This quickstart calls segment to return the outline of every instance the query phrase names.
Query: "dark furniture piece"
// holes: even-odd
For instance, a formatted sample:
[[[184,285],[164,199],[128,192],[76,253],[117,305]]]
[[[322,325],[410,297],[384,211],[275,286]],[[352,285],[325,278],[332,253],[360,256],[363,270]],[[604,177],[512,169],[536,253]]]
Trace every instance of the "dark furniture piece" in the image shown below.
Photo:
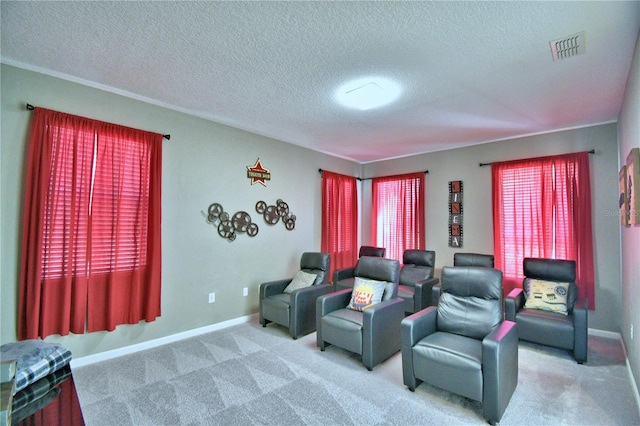
[[[413,313],[432,305],[432,289],[434,285],[438,284],[439,279],[434,277],[436,251],[422,250],[405,250],[403,254],[403,264],[400,271],[400,278],[398,290],[398,296],[404,300],[405,304],[405,313]]]
[[[326,253],[308,252],[302,254],[300,262],[300,270],[304,272],[317,275],[312,286],[295,290],[290,293],[284,293],[285,288],[292,282],[293,278],[263,283],[259,286],[259,321],[265,327],[270,322],[274,322],[288,328],[292,338],[296,339],[315,330],[315,304],[317,297],[332,291],[332,285],[328,283],[330,266],[330,255]]]
[[[477,253],[454,253],[453,264],[454,267],[463,266],[494,268],[494,255],[481,254]],[[433,306],[437,305],[441,293],[441,289],[439,283],[432,288],[432,293],[431,297]]]
[[[382,247],[368,246],[361,246],[359,250],[359,258],[365,256],[380,257],[384,257],[386,250],[386,249]]]
[[[358,311],[347,308],[352,296],[353,289],[346,289],[319,297],[316,303],[317,345],[323,352],[328,345],[335,345],[354,353],[361,355],[364,366],[369,370],[392,355],[400,350],[400,323],[404,315],[404,301],[397,296],[399,279],[400,265],[398,261],[374,257],[361,257],[356,270],[356,276],[365,279],[386,282],[381,302],[369,307],[363,311]]]
[[[413,392],[422,381],[482,403],[484,418],[493,424],[500,420],[517,385],[518,377],[518,342],[517,327],[515,323],[503,320],[502,299],[502,272],[495,269],[476,267],[444,267],[441,276],[442,295],[437,307],[429,307],[403,319],[401,325],[403,382]]]
[[[587,299],[579,297],[576,281],[576,261],[536,258],[524,258],[523,271],[525,276],[522,289],[518,288],[512,290],[505,299],[505,309],[506,319],[517,322],[519,338],[526,341],[571,350],[576,361],[581,364],[587,361],[588,328],[588,306]],[[533,279],[548,281],[568,283],[568,289],[566,301],[568,315],[536,309],[529,309],[525,308],[527,290]]]
[[[12,414],[12,424],[19,426],[49,426],[53,425],[76,426],[85,426],[70,366],[66,366],[37,381],[14,395]]]
[[[357,263],[352,267],[335,270],[333,274],[333,283],[334,291],[345,289],[353,288],[354,282],[354,278],[356,275],[356,269],[358,265]],[[387,249],[381,247],[367,246],[361,246],[359,250],[359,258],[366,257],[376,257],[383,258]]]
[[[494,268],[494,255],[483,254],[473,253],[460,253],[454,253],[454,259],[453,266],[477,266],[481,267]]]

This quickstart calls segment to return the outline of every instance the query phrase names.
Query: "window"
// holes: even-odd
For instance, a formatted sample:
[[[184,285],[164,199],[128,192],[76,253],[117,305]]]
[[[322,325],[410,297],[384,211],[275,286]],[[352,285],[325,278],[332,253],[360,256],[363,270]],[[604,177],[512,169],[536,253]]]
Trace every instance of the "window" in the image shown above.
[[[372,198],[373,204],[372,223],[373,245],[386,248],[385,257],[402,261],[405,249],[425,249],[425,210],[424,172],[372,179]]]
[[[503,270],[505,293],[509,292],[512,288],[521,286],[523,278],[523,258],[530,257],[575,260],[577,264],[577,283],[581,296],[588,297],[590,310],[595,308],[592,230],[591,223],[591,196],[588,152],[497,163],[492,163],[492,184],[494,235],[494,252],[497,268]]]
[[[29,144],[22,253],[18,329],[20,339],[43,338],[51,334],[83,333],[87,331],[112,330],[119,324],[133,324],[143,320],[151,321],[160,315],[160,206],[162,135],[146,132],[44,109],[35,108]]]
[[[321,251],[331,255],[331,264],[330,277],[334,276],[333,271],[353,266],[357,260],[358,250],[358,219],[356,178],[344,175],[322,171],[322,224]]]

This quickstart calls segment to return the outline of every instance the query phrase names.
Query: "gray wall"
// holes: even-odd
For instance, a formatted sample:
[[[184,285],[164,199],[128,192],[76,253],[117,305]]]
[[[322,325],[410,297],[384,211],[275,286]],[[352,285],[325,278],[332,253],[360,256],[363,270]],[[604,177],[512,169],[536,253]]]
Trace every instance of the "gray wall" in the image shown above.
[[[298,268],[301,252],[320,250],[320,168],[354,176],[358,174],[357,164],[173,111],[78,84],[2,64],[1,73],[2,90],[1,99],[1,166],[2,256],[0,261],[1,303],[1,342],[13,341],[16,337],[16,315],[24,178],[24,155],[31,113],[25,110],[25,103],[157,132],[171,134],[171,139],[163,144],[163,242],[162,316],[153,322],[118,326],[113,333],[100,332],[83,335],[51,336],[46,341],[60,342],[73,351],[74,358],[118,348],[244,316],[257,312],[258,286],[260,282],[292,276]],[[206,222],[204,213],[212,202],[220,203],[231,214],[241,210],[247,211],[259,226],[259,233],[254,239],[242,234],[231,243],[218,236],[214,228]],[[281,223],[269,226],[255,210],[257,200],[275,204],[278,198],[286,201],[297,218],[295,230],[288,232]],[[271,179],[265,187],[260,184],[250,185],[246,167],[254,164],[258,157],[271,173]],[[208,304],[208,293],[216,291],[216,303]],[[242,297],[242,287],[249,287],[248,297]]]
[[[630,367],[636,383],[636,389],[640,388],[640,310],[637,305],[640,300],[640,224],[622,228],[622,304],[621,333],[626,346]],[[640,147],[640,35],[639,35],[625,93],[624,103],[622,107],[618,124],[619,152],[619,161],[621,165],[626,163],[626,158],[631,149]],[[631,326],[634,326],[634,338],[631,337]]]
[[[566,153],[595,149],[596,154],[591,156],[593,219],[595,256],[596,310],[589,313],[589,327],[618,332],[620,328],[621,297],[620,292],[620,246],[618,208],[618,157],[616,124],[598,126],[510,140],[368,164],[364,168],[367,176],[382,176],[414,171],[428,170],[426,177],[426,248],[436,251],[436,265],[438,270],[453,263],[453,255],[457,250],[493,254],[493,233],[491,195],[491,166],[479,167],[479,163]],[[463,180],[463,224],[464,236],[462,249],[448,248],[448,181]],[[365,194],[362,205],[371,204]]]
[[[477,163],[594,149],[598,152],[592,158],[595,245],[596,249],[597,310],[590,314],[590,327],[616,332],[620,330],[621,308],[620,229],[617,215],[617,190],[618,148],[615,124],[604,125],[381,162],[360,165],[97,89],[2,64],[2,102],[0,214],[1,341],[14,341],[24,174],[24,157],[30,114],[24,110],[25,101],[40,106],[148,130],[171,134],[171,140],[164,142],[163,182],[163,278],[162,317],[152,323],[120,326],[112,333],[101,332],[78,336],[50,336],[47,340],[62,343],[73,351],[76,358],[151,340],[255,313],[257,309],[257,286],[263,281],[290,276],[297,268],[300,252],[320,248],[320,168],[350,175],[368,177],[427,170],[427,247],[436,250],[438,267],[451,264],[454,250],[447,246],[447,182],[461,179],[464,183],[465,232],[464,251],[493,252],[489,168],[479,168]],[[211,202],[220,202],[227,211],[247,210],[260,226],[259,235],[252,240],[244,234],[231,243],[217,236],[213,228],[205,222],[204,213]],[[288,202],[297,219],[295,232],[286,231],[282,225],[268,227],[252,209],[258,199],[274,204],[278,197]],[[250,184],[246,177],[246,168],[259,157],[272,174],[272,180],[264,187]],[[362,208],[363,243],[367,243],[370,218],[367,208]],[[363,181],[363,206],[370,205],[369,181]],[[216,291],[216,304],[207,304],[207,293]],[[242,297],[242,287],[249,287],[249,297]]]

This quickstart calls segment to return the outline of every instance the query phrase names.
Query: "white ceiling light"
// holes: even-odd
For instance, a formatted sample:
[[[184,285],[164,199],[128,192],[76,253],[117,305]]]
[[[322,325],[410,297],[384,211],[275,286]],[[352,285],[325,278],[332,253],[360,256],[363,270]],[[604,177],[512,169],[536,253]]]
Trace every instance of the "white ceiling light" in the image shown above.
[[[340,86],[335,93],[335,97],[338,102],[345,106],[362,110],[366,110],[376,108],[390,103],[397,99],[402,91],[399,84],[389,79],[378,77],[367,77],[347,82]]]

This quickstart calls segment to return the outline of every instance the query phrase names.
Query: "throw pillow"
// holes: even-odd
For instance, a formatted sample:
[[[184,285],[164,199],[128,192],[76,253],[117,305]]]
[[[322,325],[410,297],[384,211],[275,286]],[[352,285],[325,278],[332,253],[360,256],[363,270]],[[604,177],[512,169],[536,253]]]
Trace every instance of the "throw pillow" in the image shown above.
[[[290,293],[295,290],[312,286],[317,276],[316,274],[312,274],[302,271],[298,271],[294,278],[284,290],[284,293]]]
[[[526,299],[525,308],[532,309],[537,309],[559,313],[564,315],[568,315],[567,308],[567,299],[569,283],[563,282],[556,282],[534,279],[530,279],[528,289],[525,295]]]
[[[381,302],[384,292],[386,286],[386,282],[373,280],[369,280],[358,277],[356,277],[354,281],[354,287],[352,292],[352,296],[347,308],[358,311],[363,311],[371,306]]]

